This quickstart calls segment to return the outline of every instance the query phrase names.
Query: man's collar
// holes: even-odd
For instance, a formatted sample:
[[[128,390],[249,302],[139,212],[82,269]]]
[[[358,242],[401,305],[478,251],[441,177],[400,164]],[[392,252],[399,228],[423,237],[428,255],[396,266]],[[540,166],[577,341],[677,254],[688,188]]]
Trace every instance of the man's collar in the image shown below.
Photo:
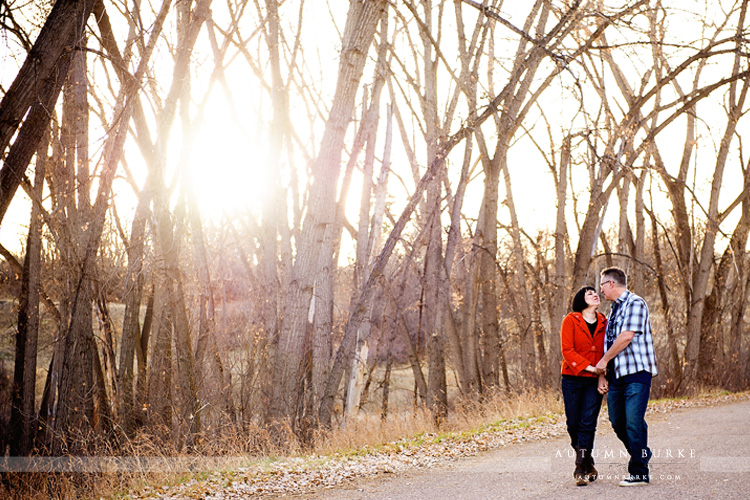
[[[623,292],[614,302],[618,302],[620,303],[624,302],[630,293],[629,290],[625,289]]]

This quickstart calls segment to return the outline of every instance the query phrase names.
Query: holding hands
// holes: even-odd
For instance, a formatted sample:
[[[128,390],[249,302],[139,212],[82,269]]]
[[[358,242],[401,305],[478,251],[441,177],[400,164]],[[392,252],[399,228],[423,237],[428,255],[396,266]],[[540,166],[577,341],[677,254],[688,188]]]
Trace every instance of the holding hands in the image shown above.
[[[592,365],[587,366],[585,370],[600,376],[599,379],[597,389],[599,393],[603,395],[608,392],[608,382],[605,376],[606,374],[606,363],[602,363],[601,360],[596,366]]]
[[[595,367],[599,376],[599,380],[597,389],[599,393],[603,395],[607,394],[608,390],[608,382],[605,376],[606,374],[607,361],[602,358]]]
[[[599,375],[599,384],[596,389],[599,393],[600,394],[607,394],[609,391],[609,382],[607,382],[607,378],[603,375]]]
[[[607,394],[608,390],[608,382],[605,376],[603,374],[599,376],[598,386],[597,389],[599,393],[603,395]]]
[[[606,375],[606,364],[605,367],[599,367],[599,365],[593,366],[595,365],[590,365],[585,368],[585,370],[595,374],[598,375]]]

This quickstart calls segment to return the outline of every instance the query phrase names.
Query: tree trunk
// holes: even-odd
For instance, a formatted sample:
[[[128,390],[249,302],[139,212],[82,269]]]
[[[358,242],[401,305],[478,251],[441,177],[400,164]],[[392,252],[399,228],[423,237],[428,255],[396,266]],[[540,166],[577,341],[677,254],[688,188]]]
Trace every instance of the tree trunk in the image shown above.
[[[166,193],[166,186],[161,182],[155,198],[154,208],[158,266],[157,271],[164,282],[165,304],[169,311],[176,359],[176,407],[177,427],[183,436],[187,445],[191,447],[200,427],[199,405],[196,384],[196,372],[190,324],[187,315],[187,309],[179,265],[181,235],[176,234],[172,215],[167,208]]]
[[[150,214],[150,188],[147,188],[141,193],[132,224],[129,243],[127,248],[128,264],[127,273],[125,277],[125,306],[120,347],[118,370],[118,405],[120,413],[120,424],[127,436],[132,437],[135,430],[140,412],[136,404],[134,389],[134,365],[138,343],[141,336],[140,314],[144,283],[144,270],[143,266],[147,219]]]
[[[173,428],[172,422],[174,409],[173,400],[172,374],[173,354],[171,329],[172,325],[170,309],[167,303],[167,296],[164,276],[158,273],[155,278],[153,298],[154,305],[153,314],[156,329],[148,358],[149,367],[148,372],[148,404],[144,405],[147,410],[146,414],[152,430],[158,434],[163,435]]]
[[[427,217],[428,225],[428,239],[425,258],[424,282],[425,292],[424,308],[425,312],[423,317],[425,336],[427,340],[427,347],[429,364],[426,403],[437,423],[447,415],[448,408],[446,370],[444,352],[444,327],[439,321],[443,317],[440,312],[445,303],[441,303],[439,289],[441,281],[440,277],[445,271],[442,250],[442,240],[441,211],[439,191],[440,184],[436,180],[428,191],[427,199],[429,212]]]
[[[94,340],[92,326],[92,278],[83,272],[75,282],[75,296],[71,298],[73,305],[67,331],[62,340],[63,346],[55,426],[55,437],[52,450],[55,455],[71,453],[75,454],[84,451],[86,446],[84,440],[89,437],[89,432],[94,430],[94,354],[96,347]]]
[[[698,359],[698,371],[701,381],[707,384],[716,384],[722,378],[714,367],[723,364],[723,350],[721,346],[721,340],[727,330],[732,331],[734,320],[728,324],[722,320],[722,313],[726,310],[734,310],[742,318],[743,307],[736,310],[737,297],[742,296],[743,264],[742,256],[747,245],[750,232],[750,203],[743,201],[740,218],[732,233],[727,247],[716,265],[713,277],[711,293],[706,297],[702,320],[700,338],[701,347]],[[746,171],[744,177],[743,193],[747,193],[750,188],[750,172]],[[729,342],[737,347],[737,341],[733,339]],[[734,291],[730,287],[730,283],[734,281]],[[732,280],[732,274],[736,276],[736,281]],[[730,349],[730,355],[734,354],[734,350]]]
[[[20,130],[17,138],[7,155],[0,171],[0,222],[4,216],[11,202],[29,164],[50,121],[50,115],[49,110],[54,108],[72,63],[73,50],[63,52],[61,57],[56,62],[56,70],[40,89]],[[2,134],[3,122],[5,118],[0,109],[0,143],[3,147],[0,151],[4,150]],[[81,36],[76,35],[75,41],[70,40],[69,44],[73,45],[79,43]],[[8,99],[10,90],[1,103],[0,108]]]
[[[33,193],[35,197],[33,201],[23,269],[21,291],[19,299],[18,326],[14,375],[13,402],[10,425],[11,431],[10,456],[22,456],[31,453],[36,431],[36,418],[35,407],[38,337],[40,321],[39,312],[39,299],[41,287],[40,279],[42,242],[41,237],[42,228],[40,203],[42,198],[47,156],[45,147],[40,147],[37,153]]]
[[[710,272],[714,264],[716,235],[719,229],[719,197],[723,181],[724,170],[728,159],[730,146],[739,120],[750,85],[750,80],[745,79],[738,95],[737,90],[738,81],[733,81],[730,87],[729,102],[729,109],[726,128],[720,145],[715,164],[707,217],[707,224],[699,259],[692,285],[693,301],[688,307],[687,338],[684,357],[687,369],[686,374],[688,383],[699,379],[702,328],[704,325],[702,321],[708,289]],[[738,61],[735,66],[735,74],[739,71],[740,67]],[[743,13],[746,8],[747,2],[743,2]]]
[[[481,331],[477,324],[480,289],[480,271],[481,267],[479,263],[483,257],[484,251],[479,249],[479,245],[473,242],[472,249],[466,258],[468,262],[465,269],[463,301],[461,309],[461,327],[459,331],[459,336],[463,349],[463,362],[467,374],[470,390],[475,391],[481,394],[483,390],[483,380],[480,345]]]
[[[481,249],[479,255],[479,276],[480,332],[479,343],[481,347],[481,369],[483,385],[488,389],[499,385],[499,351],[501,344],[499,328],[498,310],[496,257],[497,253],[497,200],[498,196],[497,177],[493,175],[489,175],[485,169],[485,181],[483,202],[478,223],[477,236],[480,240]]]
[[[84,52],[76,52],[73,57],[70,74],[65,86],[63,106],[63,126],[61,132],[61,143],[64,149],[61,170],[64,193],[63,201],[68,218],[61,222],[68,237],[61,241],[68,259],[68,263],[72,268],[71,277],[64,300],[71,306],[67,330],[64,334],[55,429],[56,434],[52,449],[56,453],[85,450],[89,432],[98,431],[95,409],[96,396],[100,394],[95,377],[99,359],[92,326],[95,283],[97,273],[95,261],[103,226],[106,207],[100,204],[96,213],[92,212],[88,174],[88,113],[86,63]],[[109,185],[104,180],[99,188],[108,191]],[[115,166],[110,164],[108,169],[110,174],[114,171]]]
[[[652,243],[656,270],[658,277],[657,284],[663,315],[666,321],[667,348],[668,356],[667,366],[670,367],[664,372],[668,377],[665,384],[672,393],[680,386],[682,377],[682,367],[678,350],[677,341],[677,330],[670,300],[671,295],[667,289],[665,269],[659,244],[658,225],[655,214],[652,209],[650,214],[651,218],[652,234]]]
[[[304,345],[313,286],[318,273],[320,244],[323,240],[326,228],[334,223],[336,192],[340,170],[340,162],[345,134],[351,119],[354,102],[368,52],[385,3],[381,0],[371,1],[351,0],[344,33],[337,85],[330,114],[313,171],[314,177],[310,192],[308,210],[303,226],[284,308],[285,312],[280,333],[279,346],[275,361],[273,395],[268,417],[268,421],[294,420],[300,398]]]
[[[197,344],[196,348],[197,382],[197,388],[200,392],[202,401],[210,402],[231,422],[235,422],[235,414],[231,388],[225,372],[216,337],[217,328],[216,321],[216,311],[208,259],[203,230],[197,205],[191,200],[189,211],[192,233],[193,247],[197,260],[200,291],[199,302],[199,320]],[[191,181],[189,199],[195,200]]]
[[[354,270],[353,296],[350,303],[355,302],[362,285],[366,282],[369,274],[370,254],[369,246],[370,238],[370,216],[373,187],[373,177],[375,154],[375,144],[377,126],[379,119],[379,91],[375,91],[373,95],[371,107],[367,113],[363,127],[367,130],[366,139],[365,154],[358,226],[356,238],[356,258]],[[357,333],[357,340],[351,368],[346,401],[344,409],[345,415],[351,415],[358,411],[360,394],[365,370],[367,362],[368,344],[372,321],[372,310],[374,303],[364,305],[366,311],[365,318]],[[367,106],[368,96],[365,88],[363,108]]]
[[[563,142],[560,155],[559,172],[555,178],[556,188],[556,221],[554,237],[554,268],[553,275],[549,281],[550,285],[550,291],[547,302],[550,321],[551,347],[551,368],[554,373],[553,384],[556,388],[560,384],[562,358],[560,332],[563,318],[567,310],[571,298],[566,269],[566,257],[568,253],[566,216],[568,183],[568,172],[570,165],[572,136],[566,135]]]

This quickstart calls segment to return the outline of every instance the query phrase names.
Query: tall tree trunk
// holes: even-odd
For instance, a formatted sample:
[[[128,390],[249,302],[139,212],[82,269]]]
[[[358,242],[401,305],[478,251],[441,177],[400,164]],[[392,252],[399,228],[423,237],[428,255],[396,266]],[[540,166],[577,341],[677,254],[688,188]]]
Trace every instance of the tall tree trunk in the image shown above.
[[[636,228],[634,252],[634,257],[636,265],[631,275],[633,289],[641,293],[645,293],[644,267],[639,263],[644,261],[645,253],[645,215],[644,192],[647,174],[645,172],[639,176],[634,175],[636,192],[635,197],[635,218]]]
[[[480,395],[483,391],[483,380],[480,345],[481,332],[477,324],[480,288],[480,266],[479,262],[485,252],[478,249],[480,245],[473,243],[473,248],[466,258],[468,262],[464,272],[466,276],[464,280],[465,286],[461,311],[461,327],[459,331],[459,337],[463,347],[463,361],[467,374],[470,390],[477,391]]]
[[[558,386],[560,382],[562,356],[560,338],[561,325],[570,300],[566,268],[566,258],[568,254],[566,217],[568,184],[568,171],[570,167],[572,136],[566,135],[564,139],[560,154],[559,171],[555,177],[556,191],[556,211],[554,241],[554,270],[550,281],[550,292],[548,296],[548,313],[550,318],[551,350],[551,368],[554,373],[553,385]]]
[[[499,367],[501,342],[499,329],[496,262],[497,250],[497,225],[498,193],[497,176],[485,170],[485,180],[483,202],[478,223],[477,236],[480,240],[479,267],[478,277],[479,277],[480,331],[479,343],[481,347],[481,370],[483,383],[486,388],[491,388],[499,385]],[[495,172],[494,165],[489,170]]]
[[[321,144],[320,152],[313,169],[314,177],[310,192],[308,210],[301,234],[289,288],[287,292],[278,350],[275,361],[273,396],[267,420],[295,419],[300,398],[305,339],[313,285],[318,273],[320,245],[327,227],[333,224],[335,215],[335,204],[344,136],[350,122],[355,98],[371,43],[385,4],[382,0],[371,1],[351,0],[342,45],[342,52],[336,89],[331,110]]]
[[[56,63],[55,71],[51,77],[44,83],[34,101],[13,145],[10,149],[0,170],[0,221],[2,220],[13,197],[36,150],[41,138],[47,129],[51,116],[49,110],[54,108],[72,63],[74,50],[65,51]],[[82,37],[77,34],[75,39],[71,38],[68,43],[71,47],[78,43]],[[8,101],[10,89],[0,104],[0,108]],[[0,129],[2,129],[5,118],[0,109]],[[0,130],[0,147],[5,138],[1,137],[3,132]]]
[[[707,384],[716,384],[722,378],[715,368],[723,364],[723,350],[721,346],[721,340],[727,330],[732,331],[734,320],[728,324],[721,318],[725,310],[733,310],[742,316],[743,309],[736,306],[737,296],[742,296],[743,264],[741,257],[746,250],[750,231],[750,203],[743,200],[741,216],[731,235],[729,243],[715,267],[710,294],[706,297],[701,326],[700,341],[701,347],[697,362],[701,381]],[[743,193],[750,192],[750,173],[746,171],[744,175]],[[733,291],[730,286],[734,274],[736,280]],[[730,344],[738,347],[738,341],[731,338]],[[730,355],[734,354],[735,350],[730,349]]]
[[[154,231],[157,251],[157,271],[161,276],[165,298],[171,321],[177,372],[175,401],[177,408],[177,426],[183,434],[178,438],[191,447],[200,428],[200,409],[196,386],[196,373],[191,331],[179,265],[179,249],[183,235],[175,230],[173,216],[170,210],[165,178],[167,155],[166,147],[178,108],[178,104],[190,82],[188,70],[196,40],[210,9],[211,0],[198,0],[192,12],[183,11],[183,22],[177,25],[180,31],[172,82],[168,95],[158,117],[159,132],[158,149],[153,167],[154,179]],[[168,5],[169,0],[165,0],[162,10]],[[183,102],[183,108],[187,107],[187,103]]]
[[[355,302],[362,285],[366,282],[369,274],[370,252],[368,246],[370,239],[370,219],[376,139],[376,132],[379,119],[379,91],[373,94],[372,108],[366,114],[364,126],[367,130],[366,139],[365,154],[358,226],[356,238],[356,258],[354,270],[353,296],[350,303]],[[358,411],[360,394],[369,348],[369,337],[373,318],[372,313],[373,303],[365,304],[366,316],[357,333],[357,340],[354,354],[351,364],[350,377],[344,410],[346,415],[350,415]],[[365,89],[363,102],[366,109],[368,99],[367,88]]]
[[[63,338],[63,351],[55,428],[57,435],[52,449],[56,452],[83,450],[89,433],[98,429],[95,413],[95,398],[100,388],[96,387],[95,371],[98,367],[98,354],[92,325],[93,315],[93,304],[97,271],[95,262],[106,209],[100,205],[98,215],[102,222],[97,225],[92,210],[88,174],[88,114],[86,61],[84,52],[75,52],[69,76],[65,86],[63,106],[63,126],[61,132],[61,141],[64,151],[62,170],[65,193],[64,200],[67,217],[62,223],[69,237],[62,243],[67,245],[68,265],[73,268],[65,299],[71,306],[67,329]],[[109,188],[104,182],[99,189]],[[85,231],[91,226],[91,232]]]
[[[41,204],[47,157],[46,144],[37,151],[37,158],[33,191],[34,196],[23,268],[21,293],[19,298],[18,329],[16,340],[16,352],[14,376],[13,402],[10,425],[11,431],[10,456],[21,456],[29,454],[32,449],[37,425],[35,412],[38,338],[40,321],[39,310],[41,255],[42,244],[41,237]]]
[[[148,379],[149,347],[154,317],[155,297],[155,293],[153,284],[146,300],[146,307],[143,324],[135,343],[137,374],[135,385],[135,409],[138,409],[135,419],[136,425],[142,425],[145,420],[145,416],[142,410],[146,405],[148,401]]]
[[[153,316],[155,320],[155,332],[148,357],[148,373],[147,388],[148,392],[147,417],[152,430],[158,434],[162,434],[173,428],[172,422],[174,409],[173,400],[172,372],[173,354],[171,327],[171,314],[167,299],[167,295],[164,276],[159,273],[155,275],[153,298]]]
[[[187,309],[179,265],[181,235],[175,231],[173,217],[167,206],[166,193],[166,186],[160,182],[160,188],[155,197],[155,222],[158,262],[157,271],[163,280],[166,305],[169,311],[171,331],[174,344],[177,370],[176,377],[176,423],[188,446],[192,446],[194,440],[200,429],[199,404],[196,383],[196,371],[192,340],[191,329],[187,314]]]
[[[291,235],[287,221],[288,205],[288,194],[282,187],[281,176],[284,168],[283,149],[291,130],[289,118],[289,84],[284,81],[281,71],[281,22],[278,2],[274,0],[266,0],[267,16],[266,42],[268,47],[271,82],[270,90],[273,113],[269,133],[269,151],[267,161],[269,168],[266,173],[267,183],[270,193],[262,208],[263,223],[261,233],[262,246],[260,266],[264,278],[263,309],[267,355],[264,361],[263,373],[272,373],[278,345],[280,324],[283,317],[284,297],[291,271]],[[263,391],[265,400],[270,403],[274,382],[273,377],[265,377]]]
[[[135,96],[133,114],[136,131],[136,140],[149,168],[149,174],[139,195],[130,231],[130,237],[126,244],[128,268],[125,280],[125,306],[118,362],[117,383],[119,390],[117,397],[117,407],[119,411],[120,425],[127,436],[132,436],[135,429],[144,420],[140,417],[143,412],[135,409],[141,408],[146,401],[146,375],[147,341],[142,346],[142,334],[140,322],[141,303],[143,299],[146,224],[151,215],[153,171],[156,160],[154,146],[151,140],[144,110],[139,98]],[[135,85],[135,78],[125,70],[129,65],[119,50],[104,3],[100,1],[95,4],[94,14],[101,34],[101,42],[108,55],[115,62],[114,66],[122,86]],[[152,32],[151,45],[158,36],[171,2],[164,2],[157,21]],[[138,382],[141,390],[134,390],[134,362],[139,367]],[[153,304],[153,294],[150,294],[151,304]]]
[[[739,297],[730,306],[731,315],[729,342],[727,354],[727,365],[728,371],[731,375],[728,379],[730,387],[739,389],[744,384],[744,375],[742,371],[742,361],[743,357],[742,344],[744,318],[749,291],[748,286],[748,256],[739,257],[742,253],[741,251],[735,259],[736,284],[732,296]],[[750,201],[745,197],[742,203],[742,209],[741,218],[745,220],[750,219]],[[744,168],[744,192],[750,191],[750,161]],[[735,233],[733,235],[731,244],[735,244]],[[736,236],[736,242],[741,243],[741,238]],[[746,242],[748,236],[747,231],[744,236]]]
[[[439,321],[442,317],[440,311],[444,304],[440,300],[439,289],[442,275],[445,271],[442,250],[442,238],[441,211],[439,191],[440,186],[437,179],[428,190],[427,200],[429,212],[427,218],[428,224],[427,245],[425,259],[424,281],[425,293],[424,307],[425,313],[423,317],[425,336],[427,340],[427,347],[429,364],[426,402],[434,417],[438,422],[447,415],[448,407],[444,339],[444,331],[443,326]]]
[[[63,346],[55,425],[56,438],[53,442],[52,450],[54,454],[79,453],[85,450],[85,440],[94,429],[94,354],[96,347],[94,341],[92,325],[92,282],[95,278],[89,275],[94,269],[84,267],[73,284],[75,286],[71,314],[65,336],[61,339]]]
[[[134,384],[134,366],[138,344],[141,334],[140,314],[144,283],[144,251],[147,219],[150,214],[150,188],[146,187],[141,193],[131,227],[130,239],[127,246],[128,266],[127,273],[125,277],[125,293],[124,300],[125,304],[117,375],[119,388],[118,401],[120,424],[127,436],[132,436],[137,424],[139,412],[135,399]]]

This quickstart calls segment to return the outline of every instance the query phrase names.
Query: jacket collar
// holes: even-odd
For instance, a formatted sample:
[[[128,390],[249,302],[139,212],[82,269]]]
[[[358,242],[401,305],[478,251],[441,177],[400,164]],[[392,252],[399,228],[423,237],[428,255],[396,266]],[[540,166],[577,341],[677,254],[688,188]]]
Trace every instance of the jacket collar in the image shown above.
[[[581,312],[573,312],[573,316],[578,320],[583,321],[585,322],[585,318],[583,316]],[[606,319],[606,317],[604,314],[597,310],[596,312],[596,316],[599,321],[603,318]]]

